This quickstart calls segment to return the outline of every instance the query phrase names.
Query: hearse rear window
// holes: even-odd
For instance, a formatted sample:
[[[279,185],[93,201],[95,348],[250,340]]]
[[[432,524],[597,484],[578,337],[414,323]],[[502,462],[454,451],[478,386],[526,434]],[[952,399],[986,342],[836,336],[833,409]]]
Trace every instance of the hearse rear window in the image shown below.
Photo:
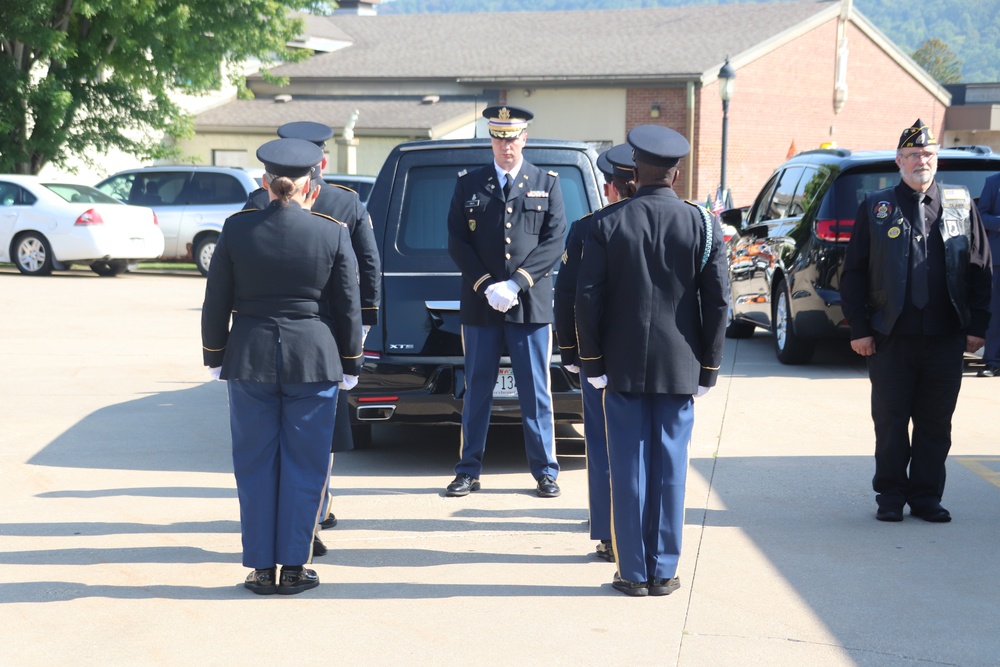
[[[412,255],[447,254],[447,217],[460,167],[452,166],[413,167],[407,172],[397,246],[401,254]],[[577,167],[568,165],[550,166],[539,164],[538,167],[546,171],[551,170],[559,174],[568,225],[590,212],[583,176]],[[471,171],[481,165],[465,167]]]

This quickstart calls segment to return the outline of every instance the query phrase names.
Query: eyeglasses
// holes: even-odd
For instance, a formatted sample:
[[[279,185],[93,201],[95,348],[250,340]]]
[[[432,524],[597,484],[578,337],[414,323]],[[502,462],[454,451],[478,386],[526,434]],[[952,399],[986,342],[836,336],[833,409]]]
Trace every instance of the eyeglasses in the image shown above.
[[[929,161],[937,157],[937,151],[917,151],[919,152],[907,153],[900,153],[903,158],[913,161],[916,160],[925,160]]]

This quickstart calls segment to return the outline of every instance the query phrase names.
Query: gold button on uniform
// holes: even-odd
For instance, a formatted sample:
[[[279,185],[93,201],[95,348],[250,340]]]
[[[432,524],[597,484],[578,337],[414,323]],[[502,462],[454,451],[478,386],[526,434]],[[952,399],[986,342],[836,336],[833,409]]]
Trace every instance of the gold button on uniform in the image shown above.
[[[513,211],[512,207],[508,207],[507,209],[507,213],[512,213]]]
[[[508,261],[511,257],[511,255],[510,253],[506,253],[505,256],[505,257]]]
[[[511,240],[508,236],[505,240],[506,243],[509,244],[511,243]]]
[[[506,228],[510,228],[512,227],[512,223],[508,222],[506,224]]]

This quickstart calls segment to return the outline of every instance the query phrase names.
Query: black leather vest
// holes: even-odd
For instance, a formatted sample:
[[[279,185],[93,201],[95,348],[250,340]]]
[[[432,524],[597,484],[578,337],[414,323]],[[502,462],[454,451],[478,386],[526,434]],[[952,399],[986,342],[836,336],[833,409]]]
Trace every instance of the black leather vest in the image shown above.
[[[911,222],[905,219],[898,204],[894,187],[868,193],[865,201],[870,227],[869,286],[868,302],[870,323],[874,330],[887,335],[891,332],[905,305],[912,232]],[[945,269],[948,295],[963,329],[969,324],[971,315],[966,301],[966,272],[969,262],[971,242],[971,197],[967,189],[962,186],[939,185],[942,208],[939,228],[944,244]]]

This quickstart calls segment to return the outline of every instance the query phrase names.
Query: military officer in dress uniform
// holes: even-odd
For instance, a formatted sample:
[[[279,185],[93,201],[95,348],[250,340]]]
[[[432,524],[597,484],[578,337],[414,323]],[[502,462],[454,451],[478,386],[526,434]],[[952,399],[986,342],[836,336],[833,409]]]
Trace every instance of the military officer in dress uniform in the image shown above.
[[[693,426],[693,399],[715,385],[721,361],[727,315],[727,270],[719,224],[697,206],[679,199],[672,188],[677,178],[679,160],[689,152],[689,144],[679,133],[662,126],[645,125],[631,129],[626,138],[633,149],[639,188],[633,197],[595,213],[585,240],[578,281],[576,309],[580,361],[589,383],[604,392],[612,499],[612,531],[617,570],[612,586],[631,596],[666,595],[680,587],[676,574],[681,547],[688,448]]]
[[[353,388],[361,368],[362,336],[360,296],[354,255],[346,225],[307,209],[320,191],[311,187],[310,170],[322,157],[316,144],[298,139],[276,139],[258,148],[257,157],[264,163],[271,202],[262,210],[245,210],[230,217],[224,225],[208,275],[202,315],[203,360],[216,376],[228,381],[234,466],[240,505],[244,565],[253,568],[244,585],[256,594],[295,594],[318,585],[317,573],[303,566],[311,561],[313,535],[327,482],[338,391]],[[280,579],[276,579],[276,564],[282,564]]]
[[[868,193],[858,210],[845,257],[841,281],[842,309],[851,329],[851,348],[866,359],[871,383],[871,408],[875,431],[875,472],[873,483],[877,505],[876,520],[892,522],[903,521],[903,509],[908,503],[911,515],[936,524],[951,521],[951,515],[941,504],[945,481],[945,461],[951,445],[951,422],[961,384],[964,354],[981,348],[990,318],[991,252],[983,224],[966,188],[935,183],[938,146],[929,128],[919,119],[901,134],[895,159],[902,179],[896,186]]]
[[[606,431],[602,392],[587,382],[585,373],[581,373],[581,390],[583,399],[585,444],[587,457],[588,493],[591,538],[599,541],[595,552],[597,557],[610,562],[615,561],[611,535],[610,506],[610,486]],[[557,336],[563,368],[574,373],[580,373],[576,328],[575,301],[578,273],[585,239],[593,216],[588,214],[573,224],[569,232],[560,270],[556,280],[554,302]],[[610,207],[634,194],[634,163],[631,146],[626,143],[618,145],[600,154],[596,163],[606,179],[605,192]]]
[[[310,210],[321,213],[347,225],[350,235],[352,247],[357,258],[361,297],[362,319],[365,336],[372,325],[377,324],[380,301],[380,260],[370,217],[358,194],[349,188],[323,181],[322,175],[327,165],[325,152],[313,171],[313,177],[320,187],[319,194]],[[333,136],[333,130],[325,124],[308,121],[296,121],[281,125],[277,130],[278,137],[310,141],[324,150],[328,140]],[[333,453],[353,449],[353,443],[346,391],[338,397],[337,421],[331,448],[331,468],[333,460]],[[251,193],[245,206],[249,209],[265,209],[269,202],[268,190],[262,188]],[[333,528],[338,520],[329,508],[331,493],[327,492],[319,528]],[[326,553],[326,548],[317,535],[314,555],[320,556]]]
[[[514,106],[493,106],[485,109],[495,162],[471,172],[460,172],[448,217],[449,252],[462,274],[460,310],[465,356],[465,382],[460,459],[455,468],[456,477],[446,490],[447,496],[463,496],[478,490],[495,386],[504,345],[509,350],[523,422],[526,453],[539,497],[555,497],[561,493],[556,481],[560,469],[556,458],[549,364],[552,347],[552,280],[549,273],[562,253],[566,223],[559,180],[555,171],[544,172],[522,158],[531,112]]]

